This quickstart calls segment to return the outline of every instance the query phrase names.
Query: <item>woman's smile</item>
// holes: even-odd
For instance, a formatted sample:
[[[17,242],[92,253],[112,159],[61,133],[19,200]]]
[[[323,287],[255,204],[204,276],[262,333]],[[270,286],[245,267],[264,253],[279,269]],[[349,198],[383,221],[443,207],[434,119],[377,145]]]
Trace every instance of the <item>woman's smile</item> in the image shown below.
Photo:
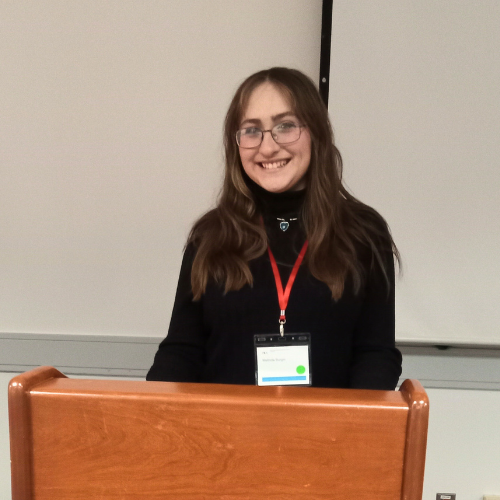
[[[283,167],[290,161],[288,160],[282,160],[278,161],[275,161],[271,163],[266,163],[262,162],[261,165],[263,168],[268,169],[275,169]]]

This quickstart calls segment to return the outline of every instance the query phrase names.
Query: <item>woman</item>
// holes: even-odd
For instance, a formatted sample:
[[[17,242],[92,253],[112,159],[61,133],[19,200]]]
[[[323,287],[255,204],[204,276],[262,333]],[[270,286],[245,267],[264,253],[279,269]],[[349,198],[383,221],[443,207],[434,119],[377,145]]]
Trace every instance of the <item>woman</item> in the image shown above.
[[[253,74],[241,84],[232,101],[225,120],[224,142],[226,161],[224,182],[217,207],[204,215],[194,224],[187,243],[168,335],[161,344],[146,379],[153,380],[272,385],[296,383],[324,387],[395,389],[401,370],[401,356],[394,343],[394,256],[399,257],[386,223],[379,214],[350,195],[342,185],[342,160],[335,146],[327,111],[312,81],[298,70],[273,68]],[[290,287],[288,301],[285,293],[280,293],[287,283]]]

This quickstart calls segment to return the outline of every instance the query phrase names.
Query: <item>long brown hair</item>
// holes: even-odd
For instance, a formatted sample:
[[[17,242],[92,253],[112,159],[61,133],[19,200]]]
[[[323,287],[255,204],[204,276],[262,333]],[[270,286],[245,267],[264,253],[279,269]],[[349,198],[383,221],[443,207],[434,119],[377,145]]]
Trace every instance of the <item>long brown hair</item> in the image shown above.
[[[399,262],[399,255],[386,223],[376,211],[358,201],[342,186],[342,159],[335,145],[327,110],[313,82],[298,70],[276,67],[253,74],[242,83],[234,95],[226,116],[224,130],[225,166],[224,180],[216,208],[203,215],[194,225],[187,241],[197,248],[190,277],[194,299],[200,299],[210,279],[224,286],[225,291],[236,290],[254,281],[248,263],[265,253],[267,246],[267,237],[260,221],[255,202],[242,174],[243,169],[235,136],[252,92],[261,84],[268,82],[275,86],[290,103],[294,114],[308,128],[311,138],[311,160],[306,175],[307,188],[302,211],[302,221],[309,243],[305,264],[313,276],[327,284],[334,299],[339,299],[343,293],[346,277],[351,276],[355,292],[359,290],[365,274],[358,255],[360,246],[371,250],[373,266],[380,266],[389,289],[390,285],[388,264],[394,261],[387,255],[393,253]]]

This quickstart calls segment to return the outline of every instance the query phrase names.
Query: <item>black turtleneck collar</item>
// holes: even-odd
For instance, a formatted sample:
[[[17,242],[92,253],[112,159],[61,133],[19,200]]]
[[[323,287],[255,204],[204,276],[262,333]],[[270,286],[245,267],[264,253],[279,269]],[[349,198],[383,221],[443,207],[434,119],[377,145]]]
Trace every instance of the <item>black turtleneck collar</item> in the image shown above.
[[[291,190],[279,193],[269,192],[257,184],[243,171],[243,176],[245,181],[253,196],[258,209],[263,215],[269,215],[278,217],[293,214],[298,214],[302,207],[305,197],[306,189],[294,191]]]

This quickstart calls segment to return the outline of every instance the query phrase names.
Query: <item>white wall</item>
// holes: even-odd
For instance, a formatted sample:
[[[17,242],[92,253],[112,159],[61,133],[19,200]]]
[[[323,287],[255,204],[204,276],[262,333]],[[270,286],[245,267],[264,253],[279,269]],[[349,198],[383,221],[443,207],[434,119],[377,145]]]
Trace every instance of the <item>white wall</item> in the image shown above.
[[[430,404],[430,415],[424,496],[424,500],[434,500],[437,493],[457,493],[457,500],[482,500],[482,494],[500,494],[500,391],[444,389],[428,389]]]
[[[430,418],[423,500],[434,500],[437,492],[457,493],[457,500],[482,500],[482,494],[500,494],[500,396],[500,391],[465,390],[451,389],[428,389],[430,404]],[[17,374],[11,373],[0,373],[0,387],[3,387],[0,397],[0,500],[10,500],[10,476],[7,401],[7,387],[9,380]]]
[[[33,333],[150,336],[163,337],[167,329],[185,240],[193,221],[212,206],[222,177],[222,123],[230,101],[239,83],[253,72],[276,65],[297,67],[318,81],[321,31],[321,0],[218,0],[174,1],[100,0],[0,1],[0,333]]]
[[[500,292],[500,233],[499,229],[500,191],[500,66],[498,54],[500,43],[500,3],[496,0],[375,0],[334,0],[333,7],[330,101],[329,106],[340,150],[345,162],[345,180],[356,196],[379,210],[387,219],[403,258],[404,274],[396,293],[396,339],[426,343],[500,345],[500,309],[497,303]]]
[[[10,379],[17,374],[11,373],[0,373],[0,386],[1,390],[0,395],[0,500],[11,500],[10,479],[10,458],[9,435],[8,405],[7,392],[8,384]]]

